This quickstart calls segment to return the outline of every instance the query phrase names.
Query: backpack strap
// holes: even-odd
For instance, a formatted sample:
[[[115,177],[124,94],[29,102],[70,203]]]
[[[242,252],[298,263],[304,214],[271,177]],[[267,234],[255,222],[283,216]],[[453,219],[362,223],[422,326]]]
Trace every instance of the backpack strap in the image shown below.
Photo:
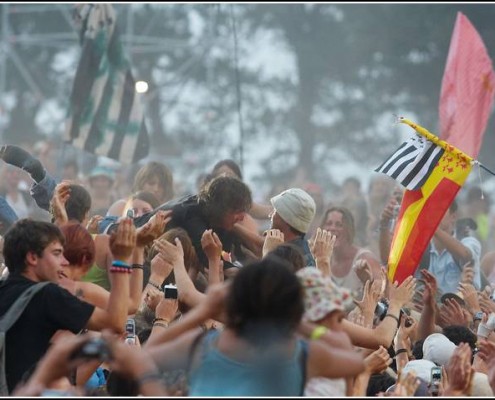
[[[301,346],[301,350],[300,359],[302,375],[302,382],[300,396],[304,396],[304,392],[306,384],[307,376],[307,370],[308,348],[308,343],[306,340],[302,339],[299,342]]]
[[[198,345],[202,342],[204,338],[208,333],[209,332],[207,329],[203,329],[202,332],[197,335],[194,339],[189,350],[188,355],[186,369],[186,375],[189,376],[190,374],[193,361]]]
[[[11,327],[19,318],[34,295],[51,282],[40,282],[30,287],[24,291],[8,310],[0,319],[0,332],[7,332]]]

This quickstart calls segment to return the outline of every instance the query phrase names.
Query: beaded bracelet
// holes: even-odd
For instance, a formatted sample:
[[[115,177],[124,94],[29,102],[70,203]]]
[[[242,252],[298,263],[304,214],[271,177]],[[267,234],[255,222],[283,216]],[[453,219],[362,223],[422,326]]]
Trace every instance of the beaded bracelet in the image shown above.
[[[158,285],[150,281],[148,281],[148,284],[154,287],[160,291],[163,291],[163,289]]]
[[[111,268],[110,266],[110,272],[127,273],[132,273],[132,269],[131,268],[119,267],[112,266]]]
[[[131,268],[131,266],[125,262],[120,260],[115,260],[112,262],[112,266],[117,267]]]

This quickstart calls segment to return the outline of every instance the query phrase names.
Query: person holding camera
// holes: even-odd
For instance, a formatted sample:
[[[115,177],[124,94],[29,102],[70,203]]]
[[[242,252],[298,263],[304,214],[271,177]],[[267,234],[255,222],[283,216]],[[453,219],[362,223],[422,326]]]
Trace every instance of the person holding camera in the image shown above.
[[[9,274],[8,278],[0,284],[0,317],[4,316],[16,300],[28,289],[40,282],[48,282],[31,300],[16,322],[6,333],[5,364],[8,391],[11,392],[27,373],[46,352],[55,333],[60,330],[66,330],[77,333],[85,328],[98,331],[107,328],[119,333],[123,332],[127,316],[129,292],[129,277],[132,270],[129,263],[136,241],[136,230],[130,219],[123,220],[118,229],[110,238],[110,245],[114,258],[110,272],[112,288],[107,307],[103,309],[80,300],[58,285],[59,279],[68,262],[63,253],[64,236],[55,224],[25,219],[16,222],[4,236],[4,255]]]
[[[305,191],[299,188],[290,188],[271,198],[270,200],[274,210],[269,215],[271,222],[270,230],[266,231],[266,239],[262,236],[248,231],[237,224],[235,227],[235,232],[240,235],[242,242],[256,255],[261,257],[281,243],[292,243],[300,249],[304,257],[306,266],[315,266],[316,264],[310,249],[309,243],[306,237],[307,233],[314,218],[316,210],[316,204],[313,198]]]
[[[114,335],[108,331],[104,331],[101,338],[94,338],[86,334],[65,338],[52,346],[40,361],[29,380],[14,391],[13,396],[83,396],[88,395],[83,388],[75,387],[60,389],[59,382],[71,373],[72,369],[79,368],[94,360],[108,363],[113,375],[126,380],[127,386],[131,384],[136,391],[135,395],[152,396],[167,396],[168,394],[155,363],[139,346],[130,346],[122,341],[120,337]]]

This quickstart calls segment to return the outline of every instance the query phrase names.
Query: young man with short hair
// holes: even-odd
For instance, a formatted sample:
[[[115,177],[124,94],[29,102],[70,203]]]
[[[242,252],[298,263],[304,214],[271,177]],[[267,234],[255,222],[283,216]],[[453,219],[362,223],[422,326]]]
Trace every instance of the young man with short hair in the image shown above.
[[[25,373],[29,371],[45,353],[49,346],[52,336],[59,330],[68,330],[76,334],[84,328],[98,331],[107,328],[121,333],[124,329],[127,316],[127,300],[129,296],[129,273],[124,270],[130,259],[136,240],[135,228],[130,219],[123,220],[110,242],[116,266],[111,268],[112,288],[107,309],[101,309],[80,300],[58,285],[58,280],[64,266],[68,263],[63,254],[64,237],[56,225],[45,222],[24,219],[17,221],[4,236],[4,258],[10,274],[0,285],[0,318],[4,316],[8,310],[24,291],[39,282],[50,282],[33,297],[17,321],[6,334],[6,374],[9,393],[21,381]]]

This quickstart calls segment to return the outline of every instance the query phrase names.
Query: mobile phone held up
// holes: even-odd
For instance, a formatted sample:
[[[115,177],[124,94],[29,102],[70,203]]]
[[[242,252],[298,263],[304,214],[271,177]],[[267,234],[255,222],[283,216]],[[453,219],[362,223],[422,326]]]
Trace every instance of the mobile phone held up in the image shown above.
[[[133,318],[128,318],[126,324],[125,331],[126,329],[126,340],[125,338],[126,343],[131,344],[135,344],[136,340],[135,338],[136,336],[135,322]]]
[[[431,378],[430,391],[432,395],[433,396],[437,396],[439,395],[439,391],[442,375],[442,371],[441,367],[432,367],[431,370]]]
[[[133,219],[135,215],[134,211],[133,209],[129,209],[126,213],[126,215],[128,218],[132,218]]]
[[[177,299],[178,297],[178,293],[176,285],[168,284],[164,286],[164,298],[171,299]]]

